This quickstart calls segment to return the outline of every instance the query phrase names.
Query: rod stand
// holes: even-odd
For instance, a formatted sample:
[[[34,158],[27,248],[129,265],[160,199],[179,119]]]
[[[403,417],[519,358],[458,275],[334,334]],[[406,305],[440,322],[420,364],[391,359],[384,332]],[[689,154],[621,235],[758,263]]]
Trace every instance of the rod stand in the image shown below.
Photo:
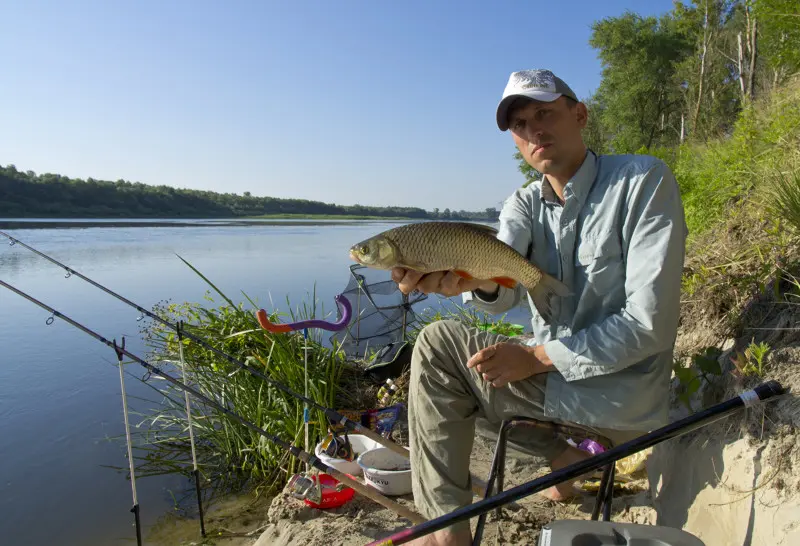
[[[140,514],[139,503],[134,504],[130,511],[134,514],[135,526],[136,528],[137,546],[141,546],[142,544],[141,533]]]

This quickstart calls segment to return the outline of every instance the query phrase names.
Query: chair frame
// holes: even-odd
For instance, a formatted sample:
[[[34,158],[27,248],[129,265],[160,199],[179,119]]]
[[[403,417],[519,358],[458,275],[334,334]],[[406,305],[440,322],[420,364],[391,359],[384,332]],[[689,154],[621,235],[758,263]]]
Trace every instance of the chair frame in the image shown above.
[[[576,439],[591,439],[602,445],[606,450],[613,446],[609,439],[584,428],[544,421],[529,417],[516,416],[510,419],[503,420],[500,427],[484,494],[484,500],[493,494],[491,490],[495,489],[495,494],[503,491],[505,464],[509,430],[518,427],[526,427],[546,430],[552,433],[554,439],[559,436]],[[603,521],[610,521],[615,475],[615,461],[605,466],[597,493],[591,519],[598,520],[601,510],[603,515]],[[479,516],[472,545],[478,546],[481,541],[487,516],[486,512]],[[495,511],[499,518],[501,514],[502,507],[498,507]]]

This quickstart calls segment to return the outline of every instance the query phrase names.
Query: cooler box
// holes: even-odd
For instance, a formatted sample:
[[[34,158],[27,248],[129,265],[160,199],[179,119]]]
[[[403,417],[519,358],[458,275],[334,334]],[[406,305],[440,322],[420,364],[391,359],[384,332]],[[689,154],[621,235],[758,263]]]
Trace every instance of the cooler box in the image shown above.
[[[668,527],[648,525],[587,520],[558,520],[550,523],[542,528],[538,546],[706,546],[698,538],[684,531]]]

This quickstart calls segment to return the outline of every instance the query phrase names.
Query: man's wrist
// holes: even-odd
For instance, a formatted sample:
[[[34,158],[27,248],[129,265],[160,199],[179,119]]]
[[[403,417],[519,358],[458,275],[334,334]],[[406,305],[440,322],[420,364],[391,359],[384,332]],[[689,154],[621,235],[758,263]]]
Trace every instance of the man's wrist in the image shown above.
[[[494,301],[498,297],[500,285],[496,283],[492,282],[487,282],[475,288],[473,292],[480,298],[489,301]]]
[[[544,345],[527,346],[527,351],[532,357],[532,366],[534,371],[533,374],[545,373],[551,371],[554,365],[552,361],[547,354]]]

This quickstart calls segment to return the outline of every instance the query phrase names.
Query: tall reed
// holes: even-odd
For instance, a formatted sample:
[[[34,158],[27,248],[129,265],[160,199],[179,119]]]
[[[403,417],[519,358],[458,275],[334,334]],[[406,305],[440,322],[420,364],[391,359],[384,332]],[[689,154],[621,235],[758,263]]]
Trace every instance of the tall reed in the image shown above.
[[[153,312],[174,323],[183,320],[185,330],[301,394],[306,392],[303,332],[272,334],[261,329],[254,314],[259,307],[245,295],[254,308],[246,310],[244,303],[236,304],[190,264],[186,262],[225,302],[216,306],[210,290],[204,298],[213,305],[194,303],[158,304]],[[255,488],[271,490],[282,486],[289,475],[301,470],[302,463],[274,444],[213,407],[190,395],[193,430],[197,447],[198,464],[205,479],[240,484],[248,482]],[[303,402],[222,358],[184,336],[183,344],[188,384],[213,400],[270,433],[296,445],[304,445]],[[160,395],[160,404],[141,416],[137,434],[137,451],[144,454],[137,458],[137,477],[174,472],[186,473],[192,470],[188,427],[183,390],[153,377],[145,382]],[[320,332],[308,330],[308,397],[328,408],[334,405],[339,381],[345,365],[345,357],[335,347],[323,347]],[[150,350],[148,358],[180,380],[178,337],[173,329],[152,321],[141,329]],[[272,313],[271,320],[284,322],[325,317],[317,311],[315,290],[310,301],[288,315]],[[310,406],[309,450],[313,452],[316,437],[325,437],[327,429],[324,413]]]

